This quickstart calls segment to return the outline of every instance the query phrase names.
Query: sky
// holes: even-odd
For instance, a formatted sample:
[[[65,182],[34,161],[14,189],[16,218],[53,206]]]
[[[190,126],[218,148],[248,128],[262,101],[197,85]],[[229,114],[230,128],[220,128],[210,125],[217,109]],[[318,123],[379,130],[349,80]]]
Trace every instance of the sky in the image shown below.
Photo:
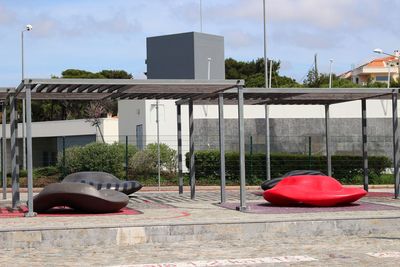
[[[25,57],[25,77],[38,78],[48,78],[52,75],[60,75],[63,70],[70,68],[82,69],[95,72],[105,69],[122,69],[132,73],[135,78],[143,79],[146,68],[146,37],[183,32],[200,31],[199,0],[16,0],[0,0],[0,86],[17,86],[21,79],[21,32],[27,24],[33,25],[33,31],[24,33]],[[314,59],[314,54],[318,53],[318,64],[321,72],[329,73],[329,60],[333,59],[333,72],[339,74],[377,57],[372,50],[378,47],[389,53],[400,48],[399,38],[398,13],[400,9],[400,0],[267,0],[267,40],[268,57],[281,62],[281,73],[302,82]],[[262,0],[202,0],[203,22],[203,32],[225,36],[225,58],[231,57],[238,60],[252,60],[263,56],[263,9]]]

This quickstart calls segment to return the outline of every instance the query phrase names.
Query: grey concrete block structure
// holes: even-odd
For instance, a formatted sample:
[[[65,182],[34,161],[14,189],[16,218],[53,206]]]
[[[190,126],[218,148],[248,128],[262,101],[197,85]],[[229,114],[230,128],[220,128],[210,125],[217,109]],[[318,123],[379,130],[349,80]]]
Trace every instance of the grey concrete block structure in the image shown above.
[[[189,32],[187,33],[173,34],[169,35],[150,37],[147,38],[147,79],[208,79],[208,72],[210,71],[210,79],[225,79],[224,50],[224,38],[221,36],[195,32]],[[208,66],[210,60],[210,70]]]

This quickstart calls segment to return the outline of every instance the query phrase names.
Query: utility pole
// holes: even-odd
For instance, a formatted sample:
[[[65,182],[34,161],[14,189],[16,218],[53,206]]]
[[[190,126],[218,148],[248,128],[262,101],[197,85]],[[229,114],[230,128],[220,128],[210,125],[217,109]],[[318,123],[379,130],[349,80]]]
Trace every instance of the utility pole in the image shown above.
[[[314,56],[314,72],[315,80],[317,81],[319,76],[318,67],[318,56],[317,52]]]
[[[202,20],[203,22],[202,7],[202,0],[200,0],[200,31],[202,34],[203,30],[203,25],[201,24],[203,24]]]

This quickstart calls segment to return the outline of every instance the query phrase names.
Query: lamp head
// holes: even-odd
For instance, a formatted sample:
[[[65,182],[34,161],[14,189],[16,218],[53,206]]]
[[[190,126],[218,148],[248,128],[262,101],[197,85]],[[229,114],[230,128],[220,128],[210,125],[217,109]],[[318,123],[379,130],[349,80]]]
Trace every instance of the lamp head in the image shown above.
[[[26,29],[27,31],[31,31],[33,28],[33,26],[29,24],[27,26],[26,24]]]
[[[383,50],[379,48],[377,48],[373,50],[374,53],[383,54]]]

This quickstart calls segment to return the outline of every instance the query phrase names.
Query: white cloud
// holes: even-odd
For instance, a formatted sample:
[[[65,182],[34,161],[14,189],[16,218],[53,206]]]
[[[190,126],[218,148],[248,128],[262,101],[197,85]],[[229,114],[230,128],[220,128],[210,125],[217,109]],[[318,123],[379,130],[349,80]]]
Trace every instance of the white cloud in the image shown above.
[[[15,12],[14,12],[10,10],[4,6],[0,4],[0,26],[5,25],[9,23],[10,23],[14,22],[16,17]]]
[[[379,26],[386,21],[390,21],[390,19],[382,21],[382,8],[385,6],[395,6],[399,7],[399,3],[392,3],[395,1],[381,0],[284,0],[266,0],[268,21],[274,23],[290,23],[303,24],[318,29],[338,29],[345,26],[342,30],[350,29],[361,29],[367,27],[375,27]],[[208,1],[204,8],[204,13],[208,20],[231,22],[235,20],[248,21],[246,22],[256,21],[260,22],[262,20],[263,12],[262,0],[231,0],[229,1],[214,2]],[[186,4],[182,6],[184,12],[189,18],[193,19],[195,14],[193,5]],[[393,18],[397,14],[393,11]],[[393,9],[398,10],[398,8]]]
[[[137,20],[130,21],[124,12],[117,12],[106,18],[99,18],[89,15],[86,16],[82,15],[72,15],[67,17],[55,19],[55,18],[42,14],[34,18],[32,24],[35,25],[35,36],[42,37],[49,37],[61,35],[68,37],[93,36],[123,34],[139,33],[142,29],[141,25]]]
[[[252,34],[239,29],[229,29],[221,32],[221,35],[225,37],[225,42],[227,47],[236,48],[247,48],[257,46],[262,40],[261,38],[256,36]]]

